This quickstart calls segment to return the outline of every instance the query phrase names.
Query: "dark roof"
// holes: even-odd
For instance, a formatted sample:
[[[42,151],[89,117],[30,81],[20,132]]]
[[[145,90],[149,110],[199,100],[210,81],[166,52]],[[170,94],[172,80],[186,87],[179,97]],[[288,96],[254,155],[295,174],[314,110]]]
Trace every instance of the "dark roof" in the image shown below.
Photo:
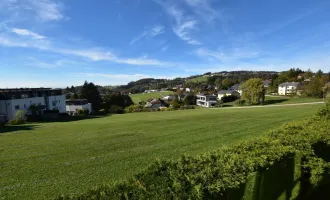
[[[296,87],[302,83],[299,82],[287,82],[279,84],[280,87],[289,86],[296,86]]]
[[[27,92],[42,91],[58,90],[62,90],[60,89],[44,88],[0,88],[0,92],[5,92],[3,93],[8,92]]]
[[[230,92],[230,94],[234,92],[233,90],[221,90],[216,94],[229,94]]]
[[[88,104],[88,100],[86,99],[74,99],[72,100],[66,100],[66,105],[83,105]]]
[[[242,84],[235,84],[228,89],[230,90],[238,90],[241,85]]]

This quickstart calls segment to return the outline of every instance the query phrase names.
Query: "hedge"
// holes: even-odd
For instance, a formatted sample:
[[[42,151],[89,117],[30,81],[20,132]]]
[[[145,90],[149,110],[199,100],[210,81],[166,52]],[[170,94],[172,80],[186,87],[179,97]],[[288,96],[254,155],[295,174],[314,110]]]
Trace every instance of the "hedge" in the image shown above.
[[[154,163],[146,169],[125,181],[97,187],[82,194],[66,195],[61,195],[57,198],[62,200],[75,199],[177,199],[249,199],[253,200],[274,199],[329,199],[330,177],[330,125],[329,120],[330,102],[318,112],[316,116],[308,120],[289,123],[265,136],[227,147],[195,157],[189,156],[183,156],[177,161],[160,160]]]

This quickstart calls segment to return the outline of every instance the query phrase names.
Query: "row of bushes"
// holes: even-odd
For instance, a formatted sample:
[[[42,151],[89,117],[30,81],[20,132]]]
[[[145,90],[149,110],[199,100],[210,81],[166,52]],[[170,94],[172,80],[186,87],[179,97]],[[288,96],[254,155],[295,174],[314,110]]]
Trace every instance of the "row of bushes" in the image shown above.
[[[195,106],[193,105],[189,105],[181,106],[178,108],[171,107],[163,108],[142,108],[136,105],[132,105],[126,108],[125,109],[125,113],[129,113],[142,112],[154,112],[167,111],[182,110],[195,109]]]
[[[290,123],[271,133],[267,136],[220,149],[220,150],[195,157],[183,156],[177,162],[164,160],[158,161],[145,170],[137,174],[133,177],[123,182],[98,187],[83,194],[71,196],[59,196],[58,199],[159,199],[252,199],[329,199],[330,175],[330,102],[319,111],[316,116],[308,120]]]

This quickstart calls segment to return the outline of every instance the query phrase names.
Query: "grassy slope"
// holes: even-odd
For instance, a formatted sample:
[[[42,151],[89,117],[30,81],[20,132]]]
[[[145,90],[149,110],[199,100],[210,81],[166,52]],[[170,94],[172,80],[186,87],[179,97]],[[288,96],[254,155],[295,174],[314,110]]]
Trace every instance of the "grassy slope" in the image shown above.
[[[159,94],[161,94],[165,96],[169,95],[170,94],[175,94],[171,91],[166,91],[162,92],[155,92],[149,93],[143,94],[145,93],[133,94],[129,96],[132,98],[132,99],[134,103],[138,103],[142,101],[146,101],[150,98],[161,98],[163,97]]]
[[[189,79],[188,82],[206,82],[208,77],[200,76],[202,77],[192,78],[194,79]]]
[[[193,155],[207,151],[218,149],[222,146],[264,134],[269,130],[275,128],[288,121],[305,118],[313,114],[320,105],[305,105],[303,106],[223,110],[205,109],[155,113],[140,113],[121,115],[115,115],[109,117],[71,122],[35,124],[30,131],[17,131],[0,135],[0,164],[1,168],[0,179],[0,193],[3,199],[37,199],[45,196],[49,198],[53,197],[60,193],[80,192],[93,186],[129,176],[145,167],[157,158],[177,159],[181,154],[186,153]]]

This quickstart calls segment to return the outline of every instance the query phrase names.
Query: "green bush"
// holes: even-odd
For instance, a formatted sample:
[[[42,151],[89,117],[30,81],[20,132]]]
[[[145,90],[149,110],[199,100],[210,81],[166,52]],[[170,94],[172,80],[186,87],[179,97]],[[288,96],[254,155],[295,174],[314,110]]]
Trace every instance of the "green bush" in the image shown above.
[[[124,108],[116,105],[112,105],[109,109],[109,113],[116,114],[123,114],[124,112]]]
[[[59,110],[55,109],[56,110],[45,110],[44,109],[43,114],[55,114],[59,113]]]
[[[11,125],[20,125],[25,123],[25,120],[21,119],[12,119],[14,120],[10,120],[9,123]]]
[[[78,115],[83,116],[85,115],[84,110],[80,109],[78,109],[77,112]]]
[[[235,101],[235,104],[239,106],[242,106],[246,104],[246,101],[241,99],[239,99]]]
[[[22,110],[20,110],[16,112],[15,115],[15,120],[21,121],[25,121],[26,119],[26,114],[27,116],[26,111]]]
[[[84,114],[85,115],[89,115],[89,110],[85,109],[83,110]]]
[[[98,115],[106,115],[107,113],[105,109],[101,109],[97,111],[91,114]]]

